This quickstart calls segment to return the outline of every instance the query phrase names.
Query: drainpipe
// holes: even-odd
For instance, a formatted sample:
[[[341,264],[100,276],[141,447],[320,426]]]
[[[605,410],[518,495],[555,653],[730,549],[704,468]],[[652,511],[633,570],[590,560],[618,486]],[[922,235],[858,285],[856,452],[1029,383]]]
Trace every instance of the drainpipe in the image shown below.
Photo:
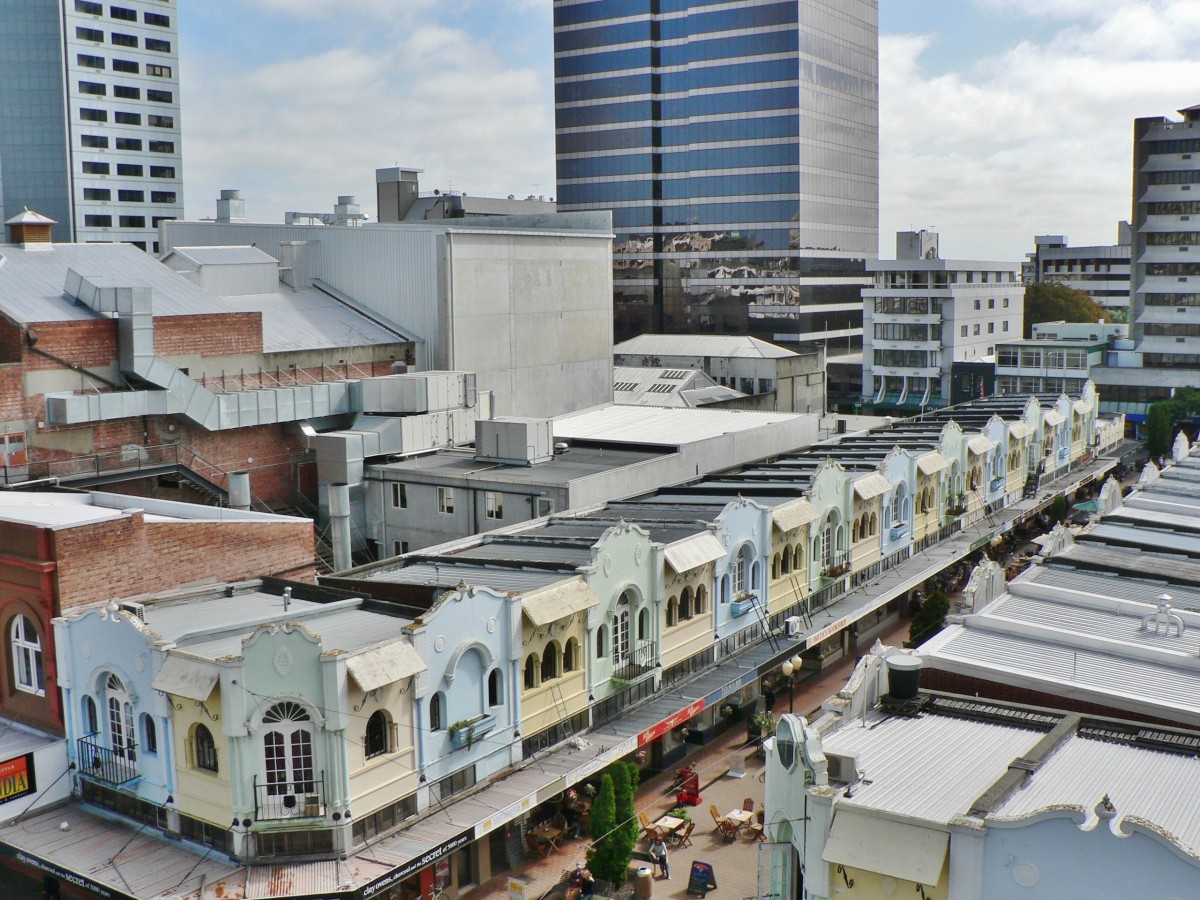
[[[228,473],[228,501],[231,508],[237,510],[249,510],[251,503],[250,478],[249,472],[245,470]]]
[[[351,567],[350,501],[349,496],[349,486],[345,483],[336,483],[329,486],[329,503],[331,526],[331,534],[333,549],[335,570],[342,571]]]

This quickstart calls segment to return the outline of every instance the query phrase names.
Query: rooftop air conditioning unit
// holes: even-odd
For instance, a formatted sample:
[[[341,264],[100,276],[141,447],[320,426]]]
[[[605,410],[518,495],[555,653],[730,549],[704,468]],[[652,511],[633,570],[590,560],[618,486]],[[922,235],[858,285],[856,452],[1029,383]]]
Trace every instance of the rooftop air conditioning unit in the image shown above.
[[[786,631],[787,638],[798,638],[802,636],[803,630],[803,622],[801,616],[790,616],[785,619]]]
[[[830,780],[847,784],[856,784],[860,779],[859,759],[856,755],[832,753],[827,752],[826,756],[828,767],[828,775]]]
[[[131,601],[126,601],[119,604],[119,608],[137,617],[141,623],[145,624],[145,607],[142,603]]]

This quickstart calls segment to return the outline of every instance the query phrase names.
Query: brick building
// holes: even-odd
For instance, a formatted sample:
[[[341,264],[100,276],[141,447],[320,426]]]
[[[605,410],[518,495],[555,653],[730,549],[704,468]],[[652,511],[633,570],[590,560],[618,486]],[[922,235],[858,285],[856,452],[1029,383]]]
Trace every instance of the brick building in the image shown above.
[[[195,583],[234,582],[272,573],[295,581],[314,582],[315,561],[313,523],[306,519],[97,492],[79,493],[0,492],[0,624],[3,628],[4,665],[0,670],[0,714],[61,735],[63,718],[57,684],[51,619],[69,609],[111,599]]]
[[[9,223],[11,244],[0,244],[0,481],[11,484],[47,478],[83,485],[120,482],[124,492],[191,500],[223,495],[230,471],[249,471],[254,498],[277,509],[294,505],[313,465],[301,421],[326,421],[351,409],[350,379],[386,374],[413,360],[413,343],[398,329],[311,285],[293,290],[276,260],[251,247],[176,248],[164,264],[127,245],[49,243],[50,221],[27,212]]]

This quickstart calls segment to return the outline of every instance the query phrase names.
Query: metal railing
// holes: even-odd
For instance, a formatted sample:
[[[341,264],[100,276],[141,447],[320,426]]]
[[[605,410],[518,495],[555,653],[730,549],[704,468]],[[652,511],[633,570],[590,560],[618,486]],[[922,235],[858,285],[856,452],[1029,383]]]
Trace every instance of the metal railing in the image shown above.
[[[325,816],[325,801],[322,772],[321,777],[302,781],[261,783],[256,775],[254,779],[255,819],[259,821],[319,818]]]
[[[132,742],[125,746],[114,750],[99,743],[99,733],[93,733],[85,737],[77,739],[78,768],[81,775],[113,785],[122,785],[139,777],[136,762],[136,745]]]
[[[615,663],[612,677],[632,682],[652,672],[659,660],[658,653],[658,646],[654,641],[644,640],[632,640],[629,654],[625,659]]]

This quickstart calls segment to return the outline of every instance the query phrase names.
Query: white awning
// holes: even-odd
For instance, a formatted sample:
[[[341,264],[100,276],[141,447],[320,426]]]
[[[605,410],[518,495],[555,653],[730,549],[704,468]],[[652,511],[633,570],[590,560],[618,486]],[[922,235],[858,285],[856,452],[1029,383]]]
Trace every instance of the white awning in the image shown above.
[[[822,854],[822,860],[929,886],[935,886],[939,883],[946,858],[950,834],[946,832],[881,818],[867,812],[839,807],[836,812],[828,840]]]
[[[931,451],[918,458],[917,463],[919,469],[922,474],[929,475],[934,474],[950,467],[952,462],[937,451]]]
[[[534,626],[543,626],[599,604],[599,598],[582,579],[577,578],[565,583],[560,583],[543,590],[525,596],[522,600],[522,608],[525,615]]]
[[[1092,407],[1092,403],[1087,400],[1081,399],[1074,401],[1073,406],[1074,411],[1081,414],[1085,414],[1091,411]]]
[[[162,667],[152,682],[152,687],[156,690],[201,702],[207,701],[219,677],[219,669],[216,663],[190,656],[180,655],[173,652],[167,655]]]
[[[1034,428],[1022,420],[1017,420],[1010,425],[1009,430],[1010,437],[1018,439],[1026,438],[1034,433]]]
[[[819,515],[816,509],[805,496],[785,502],[772,509],[772,517],[774,525],[782,532],[788,532],[818,519]]]
[[[996,445],[993,441],[983,434],[977,434],[968,439],[967,444],[969,450],[976,455],[983,455],[995,449]]]
[[[705,531],[673,543],[667,546],[664,551],[666,561],[676,573],[683,573],[725,556],[725,549],[721,541],[710,531]]]
[[[892,487],[891,483],[882,475],[878,473],[872,473],[853,482],[854,493],[863,500],[868,500],[888,493]]]
[[[1045,423],[1052,426],[1056,426],[1061,424],[1065,421],[1065,417],[1061,414],[1054,410],[1047,410],[1044,415],[1044,419]]]
[[[420,654],[407,640],[399,639],[364,650],[349,657],[346,664],[348,673],[362,691],[368,692],[405,679],[427,668]]]

